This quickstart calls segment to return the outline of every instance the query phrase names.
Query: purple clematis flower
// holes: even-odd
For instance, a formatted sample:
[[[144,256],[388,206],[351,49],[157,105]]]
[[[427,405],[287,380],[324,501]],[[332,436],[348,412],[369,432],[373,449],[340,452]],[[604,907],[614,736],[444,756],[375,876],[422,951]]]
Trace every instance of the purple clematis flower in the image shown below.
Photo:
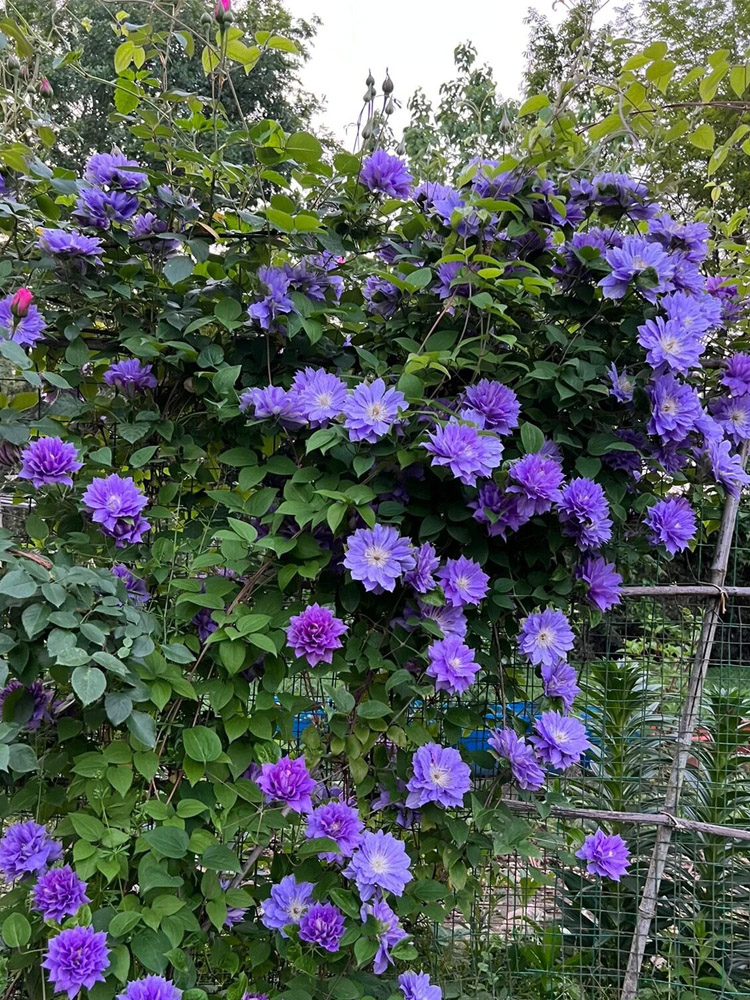
[[[630,863],[630,852],[624,840],[618,835],[606,835],[599,827],[593,835],[587,836],[580,850],[576,852],[576,857],[586,861],[588,872],[617,881],[626,873]]]
[[[646,513],[645,523],[650,530],[649,542],[654,545],[663,544],[669,553],[673,555],[677,552],[685,549],[697,533],[697,526],[695,512],[687,500],[681,497],[664,499],[649,507]]]
[[[82,467],[83,463],[78,460],[78,452],[74,445],[57,437],[43,437],[37,439],[27,446],[21,454],[22,466],[18,474],[20,478],[28,479],[36,489],[46,485],[73,485],[72,475]]]
[[[322,852],[318,857],[329,862],[343,862],[344,857],[350,857],[361,841],[364,825],[356,808],[340,800],[333,799],[315,809],[309,816],[305,833],[309,839],[325,837],[335,841],[338,846],[338,852]]]
[[[406,199],[410,195],[413,178],[403,161],[381,149],[375,151],[363,162],[360,174],[360,181],[368,190],[374,193],[382,193],[392,198]]]
[[[508,435],[517,427],[520,413],[520,404],[514,391],[502,383],[483,378],[476,384],[468,387],[464,394],[464,407],[474,411],[483,418],[483,427],[502,436]]]
[[[96,983],[105,981],[104,973],[109,967],[110,963],[106,932],[95,932],[92,927],[77,926],[64,930],[50,939],[42,966],[48,971],[50,980],[56,992],[66,992],[69,998],[76,997],[81,988],[92,989]]]
[[[399,923],[397,916],[388,904],[383,900],[377,900],[370,904],[363,904],[361,911],[361,918],[365,923],[369,916],[374,917],[378,924],[378,946],[373,965],[373,972],[377,975],[382,975],[394,961],[390,953],[391,949],[408,936]]]
[[[575,638],[567,617],[561,612],[552,608],[548,608],[541,612],[531,614],[523,621],[517,642],[521,653],[527,657],[533,665],[554,666],[557,662],[566,658],[567,654],[573,647]]]
[[[106,384],[118,389],[126,396],[132,397],[148,389],[156,388],[158,379],[152,374],[152,365],[143,365],[136,359],[127,359],[111,365],[104,374],[103,379]]]
[[[546,456],[539,452],[523,456],[511,465],[508,475],[510,483],[506,492],[517,495],[517,514],[526,519],[549,511],[561,498],[560,489],[564,479],[564,475],[559,464],[554,458]]]
[[[335,905],[328,903],[312,903],[302,916],[299,926],[299,940],[321,947],[328,952],[337,952],[344,933],[344,927],[345,923],[343,914]]]
[[[413,546],[409,540],[401,537],[395,527],[376,524],[373,529],[360,528],[349,537],[344,560],[344,564],[354,579],[362,582],[366,590],[376,593],[391,592],[395,589],[396,584],[406,571],[413,570],[416,566]]]
[[[583,551],[599,547],[611,538],[612,521],[609,515],[610,508],[602,487],[592,480],[585,478],[576,478],[563,488],[558,506],[558,515],[565,535],[574,539],[577,546]]]
[[[463,804],[465,794],[469,791],[471,783],[471,774],[469,766],[461,759],[461,755],[456,749],[432,743],[423,745],[416,750],[412,759],[413,775],[407,784],[409,794],[406,800],[406,808],[418,809],[431,802],[446,808],[460,808]]]
[[[366,831],[348,866],[343,871],[343,875],[355,881],[362,901],[367,902],[375,896],[380,897],[381,892],[390,892],[397,896],[402,896],[407,883],[413,879],[410,870],[410,859],[402,842],[389,833],[379,830],[374,833]]]
[[[622,583],[622,577],[616,570],[614,564],[607,562],[603,557],[589,556],[581,564],[576,572],[577,578],[581,579],[587,588],[587,601],[603,613],[621,602],[620,587]]]
[[[563,661],[559,661],[554,665],[542,665],[541,672],[545,696],[549,698],[558,698],[562,701],[564,712],[569,714],[576,697],[581,691],[577,684],[577,676],[574,668]]]
[[[429,441],[423,444],[424,449],[432,454],[431,465],[436,466],[447,466],[455,477],[465,484],[471,486],[475,485],[478,477],[487,477],[500,465],[503,451],[503,444],[494,434],[482,433],[478,427],[451,419],[445,426],[439,427],[428,434]]]
[[[692,369],[700,366],[700,358],[705,346],[698,336],[689,332],[676,320],[665,319],[659,316],[648,320],[638,328],[638,342],[646,351],[646,360],[653,369],[661,369],[663,365],[675,372],[686,374]]]
[[[542,762],[560,770],[565,770],[578,762],[581,756],[591,745],[587,739],[585,727],[578,719],[553,711],[543,713],[534,723],[534,732],[530,737],[530,742],[534,745],[537,755]]]
[[[279,802],[291,811],[299,813],[309,813],[313,810],[311,795],[317,784],[310,775],[304,757],[292,758],[285,756],[274,763],[264,763],[261,767],[261,773],[257,780],[258,786],[264,794],[267,802]]]
[[[50,837],[45,827],[31,820],[8,826],[0,840],[0,871],[9,882],[31,875],[41,875],[51,863],[60,859],[62,855],[62,844]]]
[[[427,542],[412,551],[416,562],[415,567],[404,574],[404,583],[419,593],[427,593],[436,587],[436,581],[432,573],[440,566],[440,561],[432,544]]]
[[[8,339],[13,341],[24,347],[34,347],[37,342],[42,339],[46,326],[45,319],[34,304],[28,298],[28,303],[19,311],[15,304],[18,295],[25,290],[21,289],[14,295],[9,295],[0,300],[0,328],[6,331]]]
[[[309,666],[314,667],[323,662],[331,665],[334,651],[342,646],[341,637],[349,628],[327,608],[321,606],[316,602],[308,607],[298,615],[291,617],[287,633],[287,643],[292,649],[296,657],[305,657]]]
[[[442,991],[438,986],[431,984],[429,974],[421,972],[405,972],[398,976],[399,987],[404,996],[404,1000],[442,1000]]]
[[[40,876],[32,892],[32,908],[40,912],[43,920],[61,922],[68,916],[74,916],[83,905],[91,901],[86,895],[87,883],[79,878],[69,865],[58,868],[53,868]]]
[[[544,772],[535,758],[534,751],[526,742],[523,737],[518,736],[515,731],[509,728],[493,731],[488,740],[488,744],[502,758],[509,762],[513,778],[522,790],[535,791],[543,786],[545,778]]]
[[[401,392],[392,388],[387,388],[384,380],[379,378],[371,383],[361,383],[346,399],[343,408],[345,418],[344,425],[352,442],[363,441],[373,444],[386,434],[397,420],[400,413],[408,409],[408,403]]]
[[[631,288],[636,288],[647,301],[655,303],[657,299],[657,294],[667,292],[673,288],[672,280],[674,267],[668,256],[658,244],[649,242],[640,236],[629,236],[624,238],[622,247],[611,247],[605,253],[605,259],[612,269],[610,274],[604,277],[599,283],[605,297],[612,299],[622,299]]]
[[[289,938],[284,928],[290,925],[298,925],[302,917],[312,902],[313,884],[308,882],[298,882],[292,874],[281,879],[279,883],[271,888],[270,897],[261,904],[261,910],[260,919],[264,926],[272,930],[278,930],[283,938]]]
[[[130,981],[122,993],[117,996],[116,1000],[181,1000],[182,992],[171,982],[158,975],[149,975],[141,979]]]
[[[460,637],[454,634],[448,634],[445,639],[435,642],[428,648],[427,653],[430,662],[425,674],[435,679],[435,687],[437,691],[443,690],[453,695],[462,694],[473,684],[481,666],[474,660],[475,652],[462,642]]]
[[[87,162],[84,175],[86,180],[102,187],[118,188],[123,191],[131,191],[140,190],[148,185],[148,177],[137,162],[118,152],[93,154]]]
[[[740,454],[732,453],[729,441],[716,439],[708,442],[708,453],[714,476],[730,496],[735,498],[739,497],[742,488],[750,483],[750,477],[744,470]]]
[[[468,605],[477,605],[487,595],[489,578],[475,561],[462,556],[456,559],[449,559],[437,573],[437,577],[441,584],[448,604],[455,607],[462,607]]]
[[[738,352],[728,358],[721,381],[729,390],[732,396],[740,396],[750,393],[750,353]]]
[[[94,263],[98,263],[103,251],[101,240],[97,237],[86,236],[74,229],[68,231],[48,229],[42,229],[37,245],[44,252],[52,256],[71,258],[81,258],[88,259]]]
[[[241,413],[253,406],[255,419],[270,419],[275,420],[283,427],[289,430],[295,430],[305,425],[307,420],[299,394],[292,391],[287,391],[277,386],[270,385],[264,388],[251,388],[240,395],[239,408]]]

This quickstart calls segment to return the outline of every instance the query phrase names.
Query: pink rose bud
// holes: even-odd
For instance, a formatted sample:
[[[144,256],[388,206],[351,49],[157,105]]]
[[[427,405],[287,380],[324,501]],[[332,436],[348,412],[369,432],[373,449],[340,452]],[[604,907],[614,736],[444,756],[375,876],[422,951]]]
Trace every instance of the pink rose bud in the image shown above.
[[[231,8],[231,0],[218,0],[214,9],[214,19],[222,25],[225,21],[232,21]]]
[[[13,296],[11,303],[11,312],[17,318],[22,318],[27,316],[31,305],[33,301],[33,295],[29,289],[25,288],[20,288]]]
[[[46,77],[41,80],[38,86],[38,91],[41,96],[46,99],[51,99],[54,95],[54,91]]]

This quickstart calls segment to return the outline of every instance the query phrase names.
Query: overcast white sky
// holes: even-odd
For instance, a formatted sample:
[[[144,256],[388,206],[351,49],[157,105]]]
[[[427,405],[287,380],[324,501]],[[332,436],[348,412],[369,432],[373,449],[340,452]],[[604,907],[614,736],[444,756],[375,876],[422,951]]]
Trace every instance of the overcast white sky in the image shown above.
[[[327,109],[322,121],[350,146],[355,130],[346,128],[361,111],[367,73],[371,67],[379,91],[387,67],[395,85],[395,95],[405,103],[419,85],[433,98],[437,98],[439,84],[453,76],[453,49],[460,43],[469,39],[476,45],[481,61],[492,64],[502,96],[518,96],[528,31],[522,20],[531,6],[557,22],[564,14],[561,5],[553,12],[553,0],[285,0],[291,13],[308,19],[316,13],[323,21],[309,62],[303,73],[304,86],[326,99]],[[393,119],[397,135],[409,119],[404,110]]]

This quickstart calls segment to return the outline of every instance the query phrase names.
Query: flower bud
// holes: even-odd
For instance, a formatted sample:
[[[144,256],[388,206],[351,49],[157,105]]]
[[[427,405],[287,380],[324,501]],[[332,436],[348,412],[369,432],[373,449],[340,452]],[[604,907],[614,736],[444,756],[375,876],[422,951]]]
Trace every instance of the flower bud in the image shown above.
[[[503,112],[499,126],[499,130],[503,133],[508,133],[511,129],[511,123],[509,118],[507,114],[507,110],[504,108]]]
[[[20,68],[19,73],[20,77],[26,82],[29,78],[29,70],[27,64],[22,64]]]
[[[214,17],[215,21],[221,24],[231,20],[231,0],[217,0],[214,10]]]
[[[13,296],[11,302],[11,313],[17,318],[22,318],[27,316],[31,305],[33,301],[33,293],[28,289],[24,287],[18,290]]]
[[[392,98],[389,98],[386,104],[384,111],[387,116],[391,115],[395,110],[395,106]]]
[[[370,86],[363,96],[363,102],[368,103],[374,99],[376,95],[376,91],[374,87]]]
[[[382,85],[383,94],[388,95],[392,94],[394,87],[393,81],[391,80],[388,70],[386,72],[386,77]]]
[[[372,118],[369,118],[362,130],[361,134],[363,139],[367,140],[372,136],[373,132],[374,123]]]
[[[54,92],[47,78],[45,76],[38,85],[38,92],[44,99],[49,100],[54,96]]]
[[[200,23],[203,25],[210,25],[214,23],[214,19],[212,15],[208,11],[204,11],[200,19]]]
[[[21,68],[21,62],[15,54],[11,54],[8,58],[7,63],[8,70],[14,75],[18,73]]]
[[[373,87],[375,83],[375,80],[370,70],[366,79],[366,85],[368,89]]]

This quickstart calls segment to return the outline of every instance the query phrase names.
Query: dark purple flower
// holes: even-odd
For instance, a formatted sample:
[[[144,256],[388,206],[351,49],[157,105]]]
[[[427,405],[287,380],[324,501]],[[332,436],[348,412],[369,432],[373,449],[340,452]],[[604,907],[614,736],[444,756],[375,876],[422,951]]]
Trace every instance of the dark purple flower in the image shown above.
[[[292,388],[297,390],[297,407],[312,427],[324,427],[343,412],[348,392],[347,386],[340,378],[323,370],[308,369],[304,373],[304,381],[299,379],[300,372],[295,378]]]
[[[258,787],[264,792],[267,802],[280,802],[290,810],[299,813],[308,813],[312,811],[311,793],[317,785],[310,775],[304,757],[291,758],[285,755],[275,763],[263,763],[261,769],[261,774],[257,780]]]
[[[482,198],[490,198],[494,200],[505,200],[519,192],[524,185],[524,173],[519,170],[500,170],[499,164],[496,160],[476,158],[471,165],[476,165],[477,169],[471,181],[472,189]]]
[[[630,864],[630,852],[624,840],[618,835],[606,835],[599,827],[594,834],[586,837],[583,845],[580,850],[576,852],[576,857],[587,861],[587,872],[619,881],[626,872]]]
[[[518,496],[517,515],[526,519],[549,511],[553,504],[560,500],[560,487],[565,477],[558,462],[537,452],[523,456],[511,465],[508,475],[512,485],[508,486],[508,492]]]
[[[426,652],[430,662],[425,674],[435,679],[435,687],[437,691],[443,690],[453,695],[463,694],[473,683],[481,667],[474,660],[475,652],[462,642],[460,637],[454,634],[448,634],[445,639],[433,642]]]
[[[314,884],[307,882],[297,882],[293,875],[288,875],[271,888],[270,898],[262,902],[260,918],[264,926],[272,930],[278,930],[282,937],[288,938],[284,928],[290,925],[298,925],[302,917],[311,903]]]
[[[596,175],[592,181],[592,199],[604,207],[620,209],[633,220],[648,220],[658,213],[658,207],[651,198],[646,184],[630,177],[624,173],[609,172]]]
[[[363,296],[365,300],[367,311],[375,315],[379,315],[386,319],[391,318],[396,312],[402,297],[401,289],[391,281],[375,275],[371,275],[366,278],[363,288]]]
[[[424,449],[432,454],[431,466],[448,466],[453,475],[467,485],[472,486],[476,484],[477,477],[487,477],[500,465],[503,451],[503,443],[493,434],[482,433],[478,427],[451,419],[446,425],[437,427],[434,431],[429,433],[429,441],[423,444]]]
[[[649,541],[654,545],[663,544],[669,553],[673,555],[677,552],[685,549],[697,533],[697,526],[695,512],[687,500],[682,497],[664,499],[649,507],[644,520],[650,531]]]
[[[711,411],[713,416],[736,445],[740,445],[744,441],[750,439],[750,393],[742,396],[730,397],[719,397],[711,402]]]
[[[402,842],[389,833],[379,830],[374,833],[366,831],[348,866],[343,871],[343,875],[355,881],[362,901],[366,902],[382,892],[390,892],[397,896],[402,896],[407,883],[413,879],[410,870],[410,859]]]
[[[53,699],[53,692],[46,691],[41,681],[35,680],[26,687],[17,678],[12,678],[0,692],[0,719],[4,718],[4,707],[8,698],[16,691],[25,691],[30,703],[26,705],[28,716],[22,723],[12,718],[5,721],[15,721],[19,725],[29,730],[37,730],[42,723],[50,718],[50,709]],[[14,714],[17,707],[17,703],[14,707]]]
[[[123,582],[128,595],[135,603],[142,603],[148,601],[151,596],[146,585],[145,581],[137,577],[123,564],[115,564],[112,568],[112,574]]]
[[[671,375],[664,375],[656,378],[649,389],[649,394],[651,399],[652,413],[648,426],[648,433],[662,438],[666,441],[682,442],[692,431],[705,426],[705,416],[696,389],[678,381]]]
[[[475,561],[462,556],[456,559],[449,559],[436,575],[442,586],[448,604],[455,607],[462,607],[466,605],[477,605],[487,595],[489,578]]]
[[[151,525],[139,514],[147,503],[147,499],[135,485],[132,478],[123,478],[115,473],[107,477],[94,479],[81,498],[91,514],[92,520],[100,526],[101,530],[115,538],[117,547],[121,547],[127,542],[138,542]]]
[[[725,370],[720,381],[729,389],[731,396],[739,396],[750,393],[750,353],[736,352],[727,360]]]
[[[625,296],[631,287],[636,288],[648,302],[656,302],[657,294],[668,291],[672,288],[673,265],[668,256],[658,244],[647,242],[642,236],[629,236],[624,238],[622,247],[612,247],[605,252],[605,259],[612,269],[611,273],[598,282],[606,298],[619,299]]]
[[[290,430],[295,430],[305,425],[307,419],[298,393],[271,385],[264,388],[254,388],[247,390],[240,396],[239,407],[241,412],[253,407],[255,419],[270,419],[275,420],[283,427]]]
[[[518,425],[520,410],[520,404],[514,391],[502,383],[483,378],[476,384],[468,387],[464,394],[464,407],[476,412],[483,418],[483,427],[502,436],[510,434]]]
[[[577,676],[574,668],[563,661],[559,661],[553,665],[545,664],[541,666],[541,673],[545,696],[549,698],[558,698],[562,700],[564,713],[569,713],[576,697],[581,691],[577,684]]]
[[[439,606],[429,605],[417,600],[417,613],[421,619],[434,621],[446,637],[450,635],[460,638],[465,637],[467,630],[467,622],[461,608],[447,605]]]
[[[86,236],[74,229],[69,231],[50,229],[42,229],[37,245],[42,251],[53,256],[66,257],[87,258],[94,259],[97,264],[103,252],[101,240],[97,237]]]
[[[721,310],[721,324],[725,327],[739,322],[743,317],[746,311],[746,303],[740,299],[739,290],[734,282],[725,276],[709,276],[705,282],[705,290],[719,302]]]
[[[600,262],[609,246],[621,246],[622,238],[620,234],[612,230],[604,231],[596,227],[584,232],[575,233],[559,250],[564,263],[552,265],[552,271],[558,277],[562,290],[571,290],[578,284],[592,281],[600,273],[591,267],[592,262]]]
[[[149,975],[141,979],[129,982],[126,986],[124,991],[117,996],[116,1000],[181,1000],[182,992],[171,982],[158,975]]]
[[[542,762],[559,770],[564,770],[578,762],[581,756],[591,745],[587,739],[585,727],[578,719],[553,711],[543,713],[534,723],[534,732],[530,737],[530,742],[534,745],[537,755]]]
[[[199,639],[201,643],[205,643],[208,638],[218,629],[218,623],[214,620],[212,610],[204,607],[198,611],[191,620],[191,624],[196,627]]]
[[[587,588],[587,599],[594,607],[603,612],[620,603],[620,586],[623,582],[620,574],[616,572],[614,564],[607,562],[603,557],[590,556],[581,563],[575,575],[583,581]]]
[[[69,998],[75,997],[83,986],[89,990],[98,982],[105,982],[104,973],[110,964],[106,932],[95,932],[93,928],[79,926],[64,930],[50,939],[44,960],[41,964],[49,973],[49,978],[56,992],[66,992]]]
[[[118,188],[123,191],[136,191],[148,186],[148,177],[142,170],[136,160],[129,159],[121,153],[98,153],[91,156],[87,162],[84,176],[89,182],[104,187]]]
[[[374,528],[360,528],[349,537],[343,565],[350,571],[352,578],[362,582],[366,590],[376,593],[394,590],[397,582],[406,571],[414,569],[416,565],[413,546],[409,540],[401,537],[395,527],[376,524]]]
[[[362,904],[361,917],[364,923],[370,915],[378,922],[378,949],[375,956],[373,967],[373,972],[377,975],[382,975],[394,961],[389,951],[408,936],[401,926],[395,913],[384,900],[377,900],[370,904]]]
[[[603,457],[604,463],[613,469],[627,472],[636,478],[640,475],[643,463],[641,452],[647,448],[648,442],[645,436],[639,432],[631,430],[616,431],[616,435],[624,442],[633,446],[633,449],[622,450],[618,449],[607,453]]]
[[[524,503],[517,494],[503,493],[494,483],[490,482],[482,485],[479,489],[476,499],[470,502],[469,506],[474,510],[473,517],[477,522],[487,525],[488,534],[492,537],[498,535],[505,540],[509,531],[515,531],[530,519],[530,515],[520,515],[519,510],[519,503]]]
[[[433,743],[423,745],[416,750],[412,758],[413,775],[407,783],[409,794],[406,800],[407,808],[418,809],[430,802],[446,808],[460,808],[471,785],[471,772],[469,767],[462,759],[458,750]]]
[[[69,865],[58,868],[53,868],[40,876],[32,892],[32,908],[40,912],[44,920],[53,920],[60,923],[66,916],[74,916],[83,905],[91,901],[86,895],[87,882],[81,880]]]
[[[363,162],[360,174],[360,181],[369,190],[374,193],[382,193],[394,198],[406,199],[410,194],[413,178],[403,161],[381,149],[375,151]]]
[[[709,440],[707,449],[714,476],[730,496],[735,498],[739,497],[742,488],[750,482],[750,476],[744,470],[740,455],[731,451],[731,445],[728,440]]]
[[[154,389],[157,385],[157,379],[152,373],[152,365],[143,365],[136,359],[127,359],[111,365],[105,372],[103,377],[105,383],[122,391],[126,396],[131,397],[141,393],[147,389]]]
[[[610,395],[619,401],[624,403],[632,401],[634,393],[634,383],[626,370],[621,373],[618,372],[616,365],[613,362],[608,372],[611,386]]]
[[[609,515],[610,508],[602,487],[594,481],[581,477],[573,480],[562,489],[558,509],[558,515],[565,535],[572,538],[580,549],[585,550],[599,547],[611,538],[612,521]]]
[[[535,791],[542,787],[545,779],[544,772],[537,762],[533,750],[526,742],[523,737],[518,736],[510,727],[493,731],[488,740],[489,746],[494,749],[501,758],[508,760],[513,778],[522,790]]]
[[[398,390],[387,387],[383,379],[379,378],[371,383],[360,383],[346,399],[343,408],[345,419],[344,424],[350,440],[355,442],[362,441],[373,444],[386,434],[397,420],[400,413],[408,409],[408,404],[403,394]]]
[[[48,835],[46,828],[32,820],[8,826],[0,840],[0,870],[7,881],[11,882],[29,875],[41,875],[51,863],[62,857],[62,845]]]
[[[665,250],[683,252],[692,263],[701,263],[708,254],[708,241],[711,235],[709,227],[701,222],[678,223],[667,213],[662,213],[649,222],[646,238],[654,242],[658,242]]]
[[[13,306],[15,295],[11,294],[0,300],[0,327],[5,330],[9,339],[25,347],[33,347],[41,339],[46,328],[46,321],[35,305],[29,304],[23,315],[14,315]]]
[[[314,603],[298,615],[291,617],[287,633],[287,643],[292,649],[296,657],[304,657],[312,668],[321,662],[331,664],[334,650],[341,648],[342,644],[340,637],[347,631],[347,626],[327,608]]]
[[[266,294],[259,300],[249,306],[248,311],[250,318],[256,321],[263,330],[271,330],[275,328],[277,319],[281,316],[296,311],[293,301],[288,294],[290,278],[285,269],[263,266],[258,269],[258,279],[266,290]]]
[[[653,369],[660,369],[664,364],[673,371],[686,374],[692,369],[700,366],[700,358],[705,346],[696,335],[688,332],[675,320],[666,320],[659,316],[638,327],[638,342],[646,351],[646,360]]]
[[[399,986],[406,1000],[442,1000],[442,990],[438,986],[431,984],[429,974],[421,972],[417,973],[409,971],[401,974],[398,979]]]
[[[343,289],[343,278],[338,275],[331,275],[327,272],[335,269],[343,262],[343,258],[338,259],[329,254],[319,254],[304,259],[294,266],[286,264],[284,268],[289,278],[289,286],[292,290],[300,292],[316,302],[325,302],[327,289],[332,288],[336,299],[340,299]]]
[[[72,475],[82,467],[83,463],[78,460],[78,452],[74,445],[57,437],[41,437],[30,443],[22,452],[22,467],[18,474],[20,478],[28,479],[36,489],[46,485],[73,485]]]
[[[299,939],[322,948],[329,952],[337,952],[344,933],[344,917],[340,910],[335,905],[328,903],[312,903],[301,918],[299,926]]]
[[[110,228],[112,222],[124,223],[134,216],[139,206],[138,198],[134,195],[123,191],[105,191],[95,187],[83,187],[80,192],[73,214],[85,225],[105,230]]]
[[[664,310],[667,320],[677,324],[685,336],[697,338],[701,336],[711,329],[720,325],[721,317],[721,311],[720,304],[710,296],[705,294],[698,296],[682,291],[676,291],[660,299],[660,307]]]
[[[433,574],[440,564],[435,548],[431,543],[427,542],[412,551],[416,562],[415,567],[404,574],[404,583],[419,593],[428,593],[437,585]]]
[[[316,808],[309,816],[305,833],[308,839],[326,837],[334,841],[338,846],[338,852],[323,852],[318,855],[321,859],[333,862],[342,862],[345,857],[350,857],[360,843],[364,825],[356,808],[343,801],[334,799]]]
[[[575,638],[567,617],[561,612],[552,608],[548,608],[543,611],[531,614],[524,619],[517,640],[520,651],[536,666],[546,665],[553,666],[560,660],[564,660],[574,644]]]
[[[449,261],[436,266],[437,282],[431,287],[437,292],[440,299],[447,299],[455,295],[467,298],[471,295],[470,270],[463,261]]]

